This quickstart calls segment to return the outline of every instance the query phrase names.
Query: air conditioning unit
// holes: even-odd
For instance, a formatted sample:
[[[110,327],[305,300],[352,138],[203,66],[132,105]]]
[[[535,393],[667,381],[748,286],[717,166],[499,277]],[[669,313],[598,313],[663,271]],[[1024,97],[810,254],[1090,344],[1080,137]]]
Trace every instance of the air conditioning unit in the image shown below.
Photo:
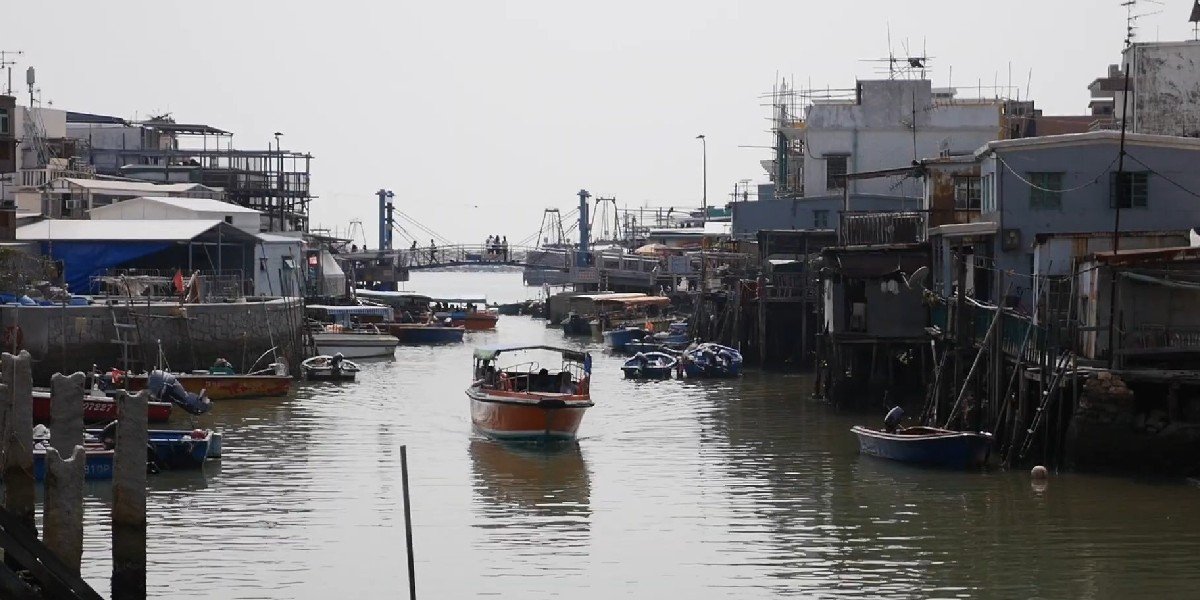
[[[83,204],[82,200],[78,199],[68,199],[64,201],[64,209],[73,211],[74,210],[83,209]]]

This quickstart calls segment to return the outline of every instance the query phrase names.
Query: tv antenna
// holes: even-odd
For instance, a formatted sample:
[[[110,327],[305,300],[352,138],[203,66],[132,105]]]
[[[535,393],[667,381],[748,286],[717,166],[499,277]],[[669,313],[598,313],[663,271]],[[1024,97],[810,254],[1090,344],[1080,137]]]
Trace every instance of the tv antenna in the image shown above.
[[[910,50],[907,39],[903,42],[904,56],[899,57],[894,53],[889,23],[887,30],[888,58],[869,59],[864,62],[887,63],[887,73],[889,79],[895,79],[899,76],[911,79],[914,75],[921,79],[926,79],[927,65],[932,58],[927,55],[925,49],[926,41],[922,41],[922,52],[918,55],[914,56]]]
[[[0,69],[7,70],[7,78],[6,95],[12,95],[12,69],[18,62],[10,57],[23,55],[23,51],[6,51],[0,50]]]
[[[1133,44],[1136,36],[1137,22],[1141,18],[1162,13],[1161,9],[1149,12],[1134,14],[1139,1],[1143,1],[1160,6],[1164,5],[1158,0],[1124,0],[1120,5],[1126,8],[1127,14],[1127,35],[1125,41],[1125,45],[1128,49]],[[1196,12],[1196,8],[1193,8],[1193,16]]]

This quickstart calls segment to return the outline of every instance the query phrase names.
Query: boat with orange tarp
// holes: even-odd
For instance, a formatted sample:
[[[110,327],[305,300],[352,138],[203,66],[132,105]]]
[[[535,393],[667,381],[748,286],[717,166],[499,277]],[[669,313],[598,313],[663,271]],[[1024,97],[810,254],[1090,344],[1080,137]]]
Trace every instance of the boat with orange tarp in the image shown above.
[[[593,405],[589,391],[591,367],[591,356],[585,352],[540,345],[477,348],[474,353],[474,381],[466,392],[470,400],[472,422],[475,428],[488,437],[505,440],[548,441],[574,439],[585,412]],[[539,361],[523,358],[513,366],[497,367],[499,357],[535,352],[555,353],[561,357],[561,365],[555,370],[541,367]]]

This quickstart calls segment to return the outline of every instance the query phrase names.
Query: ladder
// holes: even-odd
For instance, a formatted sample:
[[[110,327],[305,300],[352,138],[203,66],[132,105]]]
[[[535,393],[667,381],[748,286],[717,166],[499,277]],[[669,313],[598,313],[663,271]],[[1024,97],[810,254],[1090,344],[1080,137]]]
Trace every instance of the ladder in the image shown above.
[[[121,322],[114,307],[110,305],[110,312],[116,337],[110,341],[119,347],[121,355],[122,369],[127,372],[132,371],[131,367],[144,361],[132,355],[134,351],[140,353],[141,348],[137,324]]]
[[[1055,362],[1055,369],[1050,384],[1044,391],[1039,405],[1036,410],[1018,453],[1018,460],[1023,460],[1028,453],[1033,443],[1035,433],[1039,428],[1046,415],[1046,410],[1061,385],[1068,369],[1073,361],[1073,353],[1069,351],[1063,351]]]

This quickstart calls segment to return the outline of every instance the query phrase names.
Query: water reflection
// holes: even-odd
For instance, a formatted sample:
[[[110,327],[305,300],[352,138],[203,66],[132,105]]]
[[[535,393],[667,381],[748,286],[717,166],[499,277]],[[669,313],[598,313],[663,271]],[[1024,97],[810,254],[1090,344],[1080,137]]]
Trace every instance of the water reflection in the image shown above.
[[[504,444],[490,440],[476,438],[470,441],[468,448],[472,466],[472,485],[476,495],[475,504],[478,512],[486,517],[515,521],[526,518],[535,518],[543,526],[563,526],[568,529],[586,531],[590,510],[591,482],[583,452],[577,442],[551,445]]]

